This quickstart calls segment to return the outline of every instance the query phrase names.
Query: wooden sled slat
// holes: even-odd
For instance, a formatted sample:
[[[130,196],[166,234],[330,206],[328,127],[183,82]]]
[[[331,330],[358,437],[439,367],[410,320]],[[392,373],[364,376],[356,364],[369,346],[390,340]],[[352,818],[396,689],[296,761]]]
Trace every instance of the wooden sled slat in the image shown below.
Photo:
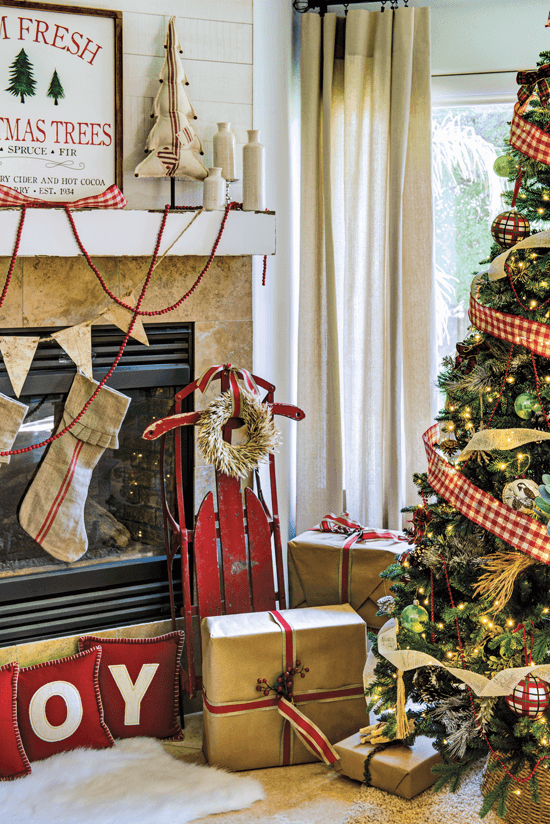
[[[271,543],[271,536],[269,524],[264,510],[259,500],[250,488],[246,488],[245,493],[247,520],[248,543],[252,592],[253,611],[268,611],[276,608]]]

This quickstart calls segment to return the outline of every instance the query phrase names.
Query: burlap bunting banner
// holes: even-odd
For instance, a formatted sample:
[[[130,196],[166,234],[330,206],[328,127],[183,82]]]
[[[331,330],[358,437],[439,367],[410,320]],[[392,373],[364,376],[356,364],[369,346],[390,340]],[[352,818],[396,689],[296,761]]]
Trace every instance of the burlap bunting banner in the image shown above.
[[[89,379],[93,381],[93,374],[91,350],[91,321],[87,321],[53,334],[51,337],[56,340],[74,362],[79,370]]]
[[[100,317],[116,326],[126,332],[127,332],[131,322],[132,316],[131,312],[115,302],[102,312]],[[131,336],[148,347],[149,343],[141,317],[138,316],[134,325]],[[122,295],[123,302],[135,308],[136,302],[132,292]]]
[[[24,384],[34,356],[40,337],[12,336],[2,336],[0,339],[0,351],[16,397],[20,396]]]

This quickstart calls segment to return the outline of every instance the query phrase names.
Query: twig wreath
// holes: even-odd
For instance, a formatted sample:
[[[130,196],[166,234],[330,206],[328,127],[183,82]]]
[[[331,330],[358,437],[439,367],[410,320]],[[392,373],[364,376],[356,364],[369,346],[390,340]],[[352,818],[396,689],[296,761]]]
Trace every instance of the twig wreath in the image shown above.
[[[215,399],[201,414],[201,418],[197,425],[197,443],[206,460],[214,465],[219,472],[244,479],[282,443],[280,433],[274,422],[270,406],[249,392],[241,391],[241,409],[239,415],[243,420],[248,430],[247,440],[242,444],[236,446],[223,440],[223,427],[233,415],[233,396],[231,391],[227,391]]]

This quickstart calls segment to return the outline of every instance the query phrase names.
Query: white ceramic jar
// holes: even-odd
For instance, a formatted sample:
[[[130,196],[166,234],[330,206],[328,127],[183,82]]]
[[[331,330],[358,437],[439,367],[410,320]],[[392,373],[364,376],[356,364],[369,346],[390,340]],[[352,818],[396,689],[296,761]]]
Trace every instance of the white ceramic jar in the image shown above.
[[[210,167],[208,177],[204,179],[203,186],[203,208],[208,211],[217,210],[223,210],[225,205],[225,195],[226,185],[225,181],[221,175],[222,169],[219,167]]]
[[[213,147],[214,167],[220,167],[222,177],[227,181],[232,181],[236,179],[235,155],[235,147],[236,141],[235,136],[230,129],[230,123],[227,122],[217,123],[218,130],[213,137]]]
[[[265,148],[259,141],[259,130],[248,130],[248,143],[243,146],[243,211],[264,211],[266,207],[265,180]]]

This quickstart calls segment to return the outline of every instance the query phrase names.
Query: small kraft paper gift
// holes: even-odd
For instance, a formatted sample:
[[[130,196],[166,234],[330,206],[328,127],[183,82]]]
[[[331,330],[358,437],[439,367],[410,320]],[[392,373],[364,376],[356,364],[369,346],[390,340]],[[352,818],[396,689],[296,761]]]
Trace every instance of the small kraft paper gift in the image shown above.
[[[289,603],[292,608],[348,602],[371,628],[378,629],[386,622],[388,616],[377,616],[377,599],[390,594],[390,583],[379,576],[405,548],[407,539],[396,531],[367,529],[351,519],[347,513],[338,516],[330,515],[323,519],[318,527],[301,534],[288,543]]]
[[[434,748],[430,739],[424,736],[419,736],[412,747],[399,742],[395,743],[376,753],[369,761],[370,785],[403,798],[411,799],[433,785],[438,776],[432,772],[432,766],[442,761],[441,756]],[[350,778],[364,782],[365,761],[375,748],[372,744],[360,744],[360,732],[356,733],[334,745],[339,756],[342,773]]]
[[[338,756],[332,745],[365,724],[367,718],[362,675],[366,657],[366,634],[364,622],[348,604],[324,607],[208,617],[202,623],[203,675],[203,721],[205,754],[209,763],[236,771],[323,760],[327,764],[338,762]]]

